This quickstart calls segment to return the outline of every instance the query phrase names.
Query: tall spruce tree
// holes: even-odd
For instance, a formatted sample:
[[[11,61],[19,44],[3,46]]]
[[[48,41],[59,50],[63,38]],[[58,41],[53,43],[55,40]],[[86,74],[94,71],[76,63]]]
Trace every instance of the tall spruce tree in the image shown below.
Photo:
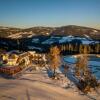
[[[55,78],[56,74],[56,70],[61,64],[60,55],[60,51],[58,47],[56,45],[55,47],[51,47],[50,49],[49,58],[50,67],[53,71],[53,75]]]

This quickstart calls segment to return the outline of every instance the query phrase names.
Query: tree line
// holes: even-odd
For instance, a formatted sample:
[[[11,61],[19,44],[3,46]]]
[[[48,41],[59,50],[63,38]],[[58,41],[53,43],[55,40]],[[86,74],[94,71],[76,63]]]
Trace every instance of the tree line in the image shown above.
[[[90,45],[78,44],[73,44],[67,43],[69,44],[63,44],[59,46],[60,50],[63,52],[70,53],[68,54],[73,53],[77,53],[82,54],[86,53],[90,54],[94,53],[99,54],[100,52],[100,43],[98,43],[94,45]]]

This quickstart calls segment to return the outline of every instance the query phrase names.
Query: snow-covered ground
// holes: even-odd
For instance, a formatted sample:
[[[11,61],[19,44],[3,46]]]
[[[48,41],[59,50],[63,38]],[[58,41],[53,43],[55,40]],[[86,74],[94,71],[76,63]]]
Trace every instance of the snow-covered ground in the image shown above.
[[[70,82],[68,78],[62,76],[62,79],[60,80],[53,80],[49,78],[46,72],[46,71],[41,70],[43,71],[38,70],[40,71],[35,71],[29,72],[29,71],[24,73],[23,76],[22,76],[17,79],[7,79],[0,77],[0,100],[100,100],[100,97],[98,93],[94,92],[92,94],[84,95],[82,94],[84,93],[79,92],[79,91],[72,82]],[[70,84],[70,86],[67,85]]]
[[[33,50],[35,49],[38,50],[42,51],[42,48],[37,47],[33,46],[28,46],[28,49]]]
[[[56,42],[60,43],[64,43],[73,41],[74,40],[78,40],[82,42],[82,44],[87,44],[85,45],[96,43],[100,43],[97,41],[92,40],[89,36],[85,35],[85,37],[77,37],[70,35],[68,36],[62,36],[64,37],[57,36],[53,36],[46,40],[41,43],[44,44],[52,44]]]
[[[57,37],[51,36],[50,38],[42,42],[42,44],[53,44],[55,42],[59,42],[59,39],[62,37]]]
[[[28,70],[24,72],[23,72],[22,76],[20,76],[16,79],[10,79],[4,78],[0,76],[0,100],[100,100],[100,89],[95,90],[97,91],[92,91],[92,92],[87,94],[83,94],[76,86],[74,82],[74,80],[78,80],[73,76],[73,73],[70,67],[69,68],[67,73],[66,74],[66,78],[65,75],[62,73],[64,72],[62,67],[60,67],[57,71],[59,76],[59,80],[54,80],[49,77],[50,73],[50,69],[48,72],[45,68],[37,69],[39,70],[34,70],[32,71]],[[98,68],[100,68],[100,62],[98,57],[97,59],[92,57],[89,62],[90,66],[90,68],[94,70]],[[76,61],[76,58],[73,56],[64,56],[63,59],[66,64],[66,62],[73,65]],[[96,76],[100,78],[100,70],[98,70],[98,75],[96,71]],[[96,67],[94,66],[98,66]]]

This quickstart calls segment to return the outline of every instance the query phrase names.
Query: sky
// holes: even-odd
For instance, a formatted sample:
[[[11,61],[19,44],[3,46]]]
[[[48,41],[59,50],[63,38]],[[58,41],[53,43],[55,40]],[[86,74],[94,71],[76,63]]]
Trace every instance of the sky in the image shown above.
[[[69,25],[75,25],[86,26],[90,27],[99,28],[100,30],[100,0],[0,0],[0,26],[10,26],[24,28],[28,27],[41,26],[48,26],[55,27]]]

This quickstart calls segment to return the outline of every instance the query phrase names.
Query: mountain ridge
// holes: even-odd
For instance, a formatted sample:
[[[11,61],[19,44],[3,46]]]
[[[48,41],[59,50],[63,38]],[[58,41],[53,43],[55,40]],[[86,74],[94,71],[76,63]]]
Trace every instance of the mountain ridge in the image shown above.
[[[34,36],[41,35],[71,35],[78,36],[82,36],[86,35],[89,36],[94,39],[100,39],[100,30],[98,29],[93,28],[89,27],[82,26],[72,25],[66,25],[68,26],[54,27],[47,27],[41,26],[26,28],[24,29],[12,27],[6,27],[0,26],[0,37],[11,38],[15,37],[16,39],[17,37],[17,36],[21,38],[28,37],[28,36],[32,36],[36,35]],[[16,36],[16,37],[14,36],[15,34]],[[18,36],[19,35],[21,36]]]

